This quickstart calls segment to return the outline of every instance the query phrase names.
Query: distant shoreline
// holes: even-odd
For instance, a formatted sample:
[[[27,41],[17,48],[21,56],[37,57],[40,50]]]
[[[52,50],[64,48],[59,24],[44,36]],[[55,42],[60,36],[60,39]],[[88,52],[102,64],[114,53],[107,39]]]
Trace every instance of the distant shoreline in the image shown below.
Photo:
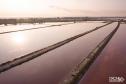
[[[13,24],[14,25],[18,24],[27,23],[31,24],[38,23],[53,22],[73,22],[88,21],[117,21],[123,19],[123,21],[126,17],[52,17],[44,18],[40,17],[39,19],[39,17],[35,18],[34,17],[32,18],[4,18],[2,19],[1,17],[0,21],[0,25],[4,25]]]

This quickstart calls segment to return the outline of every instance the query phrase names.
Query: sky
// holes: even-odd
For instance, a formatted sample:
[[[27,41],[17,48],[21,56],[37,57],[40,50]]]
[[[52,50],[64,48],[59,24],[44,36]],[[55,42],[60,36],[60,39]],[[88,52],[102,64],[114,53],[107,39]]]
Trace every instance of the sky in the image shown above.
[[[125,9],[126,4],[126,0],[0,0],[0,17],[55,17],[78,16],[126,16],[126,7]]]

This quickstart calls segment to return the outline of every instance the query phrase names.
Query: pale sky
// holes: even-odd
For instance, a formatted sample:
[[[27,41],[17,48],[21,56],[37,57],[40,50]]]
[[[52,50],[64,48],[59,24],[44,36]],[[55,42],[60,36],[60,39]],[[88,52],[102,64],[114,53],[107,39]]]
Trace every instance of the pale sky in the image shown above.
[[[71,16],[126,16],[126,0],[0,0],[0,17],[33,17],[31,16],[38,17],[54,17]]]

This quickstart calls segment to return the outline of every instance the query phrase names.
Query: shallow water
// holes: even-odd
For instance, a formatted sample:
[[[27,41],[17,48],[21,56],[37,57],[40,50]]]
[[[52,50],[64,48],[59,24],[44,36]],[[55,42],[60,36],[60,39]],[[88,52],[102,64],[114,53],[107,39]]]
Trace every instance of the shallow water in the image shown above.
[[[79,63],[81,59],[86,57],[91,50],[96,47],[97,44],[104,39],[105,35],[106,36],[116,27],[117,23],[113,23],[89,34],[75,40],[65,45],[58,48],[43,55],[28,62],[16,67],[9,70],[1,74],[0,75],[0,84],[47,84],[57,84],[63,80],[65,78],[75,65]],[[48,28],[31,31],[26,31],[17,33],[6,34],[4,35],[0,35],[1,42],[0,47],[0,59],[1,63],[21,56],[35,50],[40,49],[58,42],[75,35],[79,34],[96,27],[97,26],[103,25],[105,23],[74,23],[76,24],[71,24],[62,26],[58,26],[51,29],[52,28]],[[24,40],[23,41],[18,43],[18,41],[12,41],[14,40],[13,36],[18,36],[19,33],[20,33]]]
[[[0,40],[1,38],[0,45],[0,63],[2,63],[6,61],[8,61],[21,56],[37,50],[48,46],[63,40],[65,39],[81,33],[96,27],[97,26],[103,25],[103,23],[77,23],[75,24],[64,25],[62,26],[49,27],[42,29],[33,30],[27,31],[17,32],[5,34],[0,35]],[[49,22],[48,25],[50,25]],[[52,26],[52,23],[51,24]],[[7,28],[8,30],[8,27]]]
[[[111,82],[111,84],[126,84],[126,40],[125,38],[126,34],[125,30],[126,32],[126,26],[125,24],[121,24],[121,25],[119,29],[115,35],[108,44],[101,54],[96,60],[87,72],[83,78],[80,82],[80,84],[110,84],[109,77],[123,77],[125,81],[121,82]]]

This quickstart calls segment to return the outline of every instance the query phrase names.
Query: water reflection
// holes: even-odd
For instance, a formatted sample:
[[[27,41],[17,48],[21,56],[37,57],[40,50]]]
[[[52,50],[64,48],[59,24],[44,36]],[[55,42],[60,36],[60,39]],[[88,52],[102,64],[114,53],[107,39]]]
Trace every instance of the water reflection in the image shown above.
[[[25,43],[26,42],[26,38],[24,34],[19,32],[18,33],[14,33],[11,35],[11,39],[14,44],[16,44],[20,45]]]
[[[126,47],[125,42],[126,44],[126,39],[124,39],[126,28],[125,30],[126,25],[122,24],[121,25],[119,29],[112,39],[108,44],[103,51],[96,60],[93,64],[89,69],[82,79],[79,84],[110,84],[109,79],[109,77],[124,77],[122,78],[126,79]],[[111,82],[111,84],[126,84],[126,81],[122,82]]]
[[[117,23],[114,23],[104,28],[89,34],[81,38],[75,40],[65,45],[47,53],[35,59],[23,64],[8,71],[0,75],[0,84],[43,84],[57,84],[67,76],[67,75],[76,64],[80,62],[81,59],[88,55],[88,54],[96,45],[97,44],[112,30],[113,30]],[[41,30],[29,31],[24,32],[23,34],[27,36],[27,37],[24,38],[24,43],[22,47],[25,48],[23,52],[17,52],[13,54],[9,54],[9,55],[17,57],[17,56],[21,56],[18,54],[33,51],[40,48],[53,44],[62,40],[78,34],[84,32],[102,24],[90,23],[85,23],[87,24],[81,23],[77,23],[79,24],[74,24],[56,27],[51,29],[47,28]],[[5,59],[5,55],[4,53],[1,57],[3,56],[3,59]],[[17,49],[17,46],[14,48],[12,49]],[[6,58],[8,58],[8,53],[6,56]],[[19,46],[18,49],[21,48],[21,46]],[[36,37],[40,37],[41,38],[36,38]],[[9,59],[6,60],[10,60],[10,57]],[[9,35],[11,34],[6,34]]]
[[[48,46],[63,40],[65,39],[73,36],[79,34],[96,27],[96,26],[100,26],[104,24],[105,23],[75,23],[77,24],[72,24],[61,26],[50,27],[49,29],[49,27],[42,29],[32,31],[28,31],[18,32],[1,35],[0,36],[0,63],[2,63],[13,59],[24,55],[32,52],[33,51],[38,50],[40,49]],[[29,28],[29,26],[32,27],[29,25],[24,25],[24,28],[22,24],[20,27],[17,25],[13,27],[8,28],[10,27],[9,26],[7,27],[2,28],[2,29],[6,29],[8,31],[16,29],[16,30],[19,29],[23,29],[27,27]],[[46,25],[60,24],[62,23],[48,23]],[[34,25],[36,27],[41,25]]]

